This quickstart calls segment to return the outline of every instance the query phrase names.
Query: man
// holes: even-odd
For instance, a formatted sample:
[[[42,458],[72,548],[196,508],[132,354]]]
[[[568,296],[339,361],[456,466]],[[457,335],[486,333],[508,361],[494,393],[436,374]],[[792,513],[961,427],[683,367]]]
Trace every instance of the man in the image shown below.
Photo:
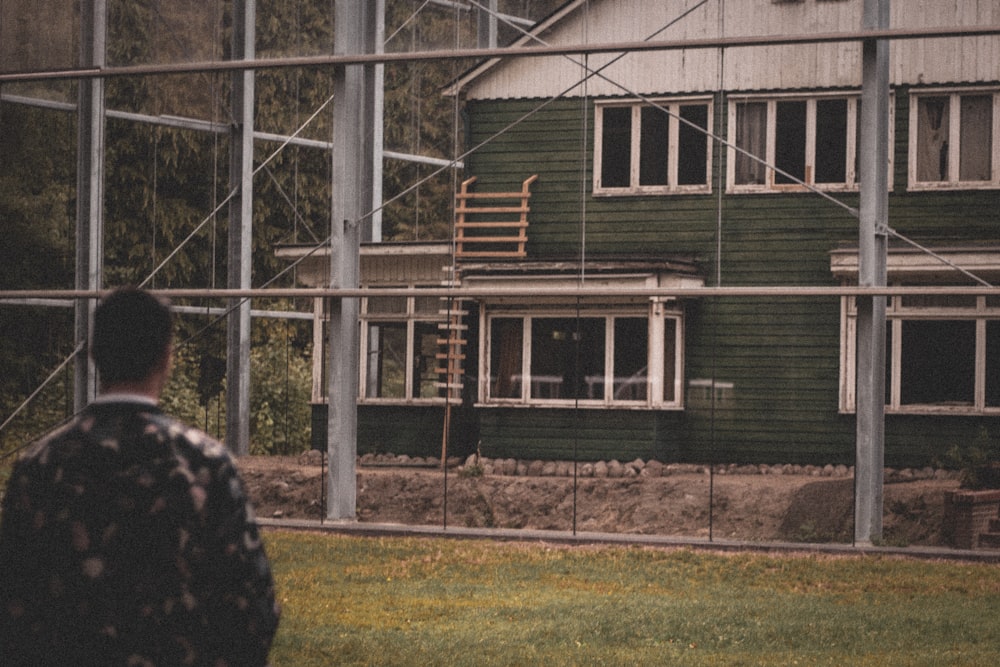
[[[0,537],[0,665],[198,665],[249,667],[265,664],[278,620],[272,576],[252,512],[232,460],[221,443],[161,412],[156,405],[169,374],[173,321],[168,306],[144,290],[124,288],[110,293],[95,310],[90,352],[100,376],[100,395],[80,415],[31,446],[15,466],[4,497]]]

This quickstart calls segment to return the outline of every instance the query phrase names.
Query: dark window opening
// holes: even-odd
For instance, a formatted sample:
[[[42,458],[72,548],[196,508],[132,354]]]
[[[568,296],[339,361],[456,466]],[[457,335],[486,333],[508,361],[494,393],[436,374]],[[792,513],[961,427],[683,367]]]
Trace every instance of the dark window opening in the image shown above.
[[[677,347],[676,343],[677,329],[677,320],[670,318],[664,320],[664,357],[663,380],[663,401],[670,402],[677,400],[675,387],[676,381]]]
[[[986,370],[985,393],[985,402],[987,407],[1000,407],[1000,321],[990,320],[986,322],[986,357],[985,362]]]
[[[615,318],[614,323],[614,377],[613,396],[614,400],[646,400],[648,380],[648,319],[639,317],[633,318]]]
[[[657,108],[648,106],[641,109],[640,165],[640,185],[668,185],[669,127],[669,115]]]
[[[805,153],[806,137],[806,103],[802,101],[777,102],[776,114],[775,167],[805,182],[805,171],[806,157]],[[783,174],[775,172],[775,183],[782,184],[789,184],[797,182]]]
[[[816,115],[816,156],[815,183],[844,183],[847,178],[846,170],[847,158],[847,113],[848,105],[846,99],[818,100]]]
[[[707,131],[708,117],[708,105],[686,105],[680,107],[679,116],[685,121],[692,123],[697,127],[693,127],[686,122],[680,122],[678,142],[678,185],[702,185],[707,183],[708,144],[705,133],[697,128]]]
[[[902,359],[900,373],[900,390],[901,404],[973,405],[975,396],[975,369],[976,321],[907,320],[902,322]]]
[[[531,323],[532,347],[530,365],[530,398],[570,399],[601,398],[603,394],[604,377],[605,318],[534,318]]]
[[[618,187],[622,188],[630,186],[631,138],[632,110],[628,107],[611,107],[603,109],[601,175],[601,186],[611,188]]]

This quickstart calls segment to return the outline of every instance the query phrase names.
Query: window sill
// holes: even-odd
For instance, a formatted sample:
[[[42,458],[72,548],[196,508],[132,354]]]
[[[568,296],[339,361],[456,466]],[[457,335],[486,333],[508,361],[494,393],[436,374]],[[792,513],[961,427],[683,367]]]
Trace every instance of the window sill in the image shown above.
[[[712,194],[711,186],[696,186],[680,187],[671,189],[663,188],[628,188],[614,189],[602,188],[593,190],[592,195],[596,198],[666,196],[664,197],[690,195],[708,195]]]
[[[507,402],[499,401],[476,403],[474,407],[478,408],[549,409],[619,410],[644,411],[666,411],[681,412],[685,410],[683,405],[670,404],[656,405],[629,403],[605,403],[562,401]]]
[[[972,407],[958,406],[943,406],[924,405],[920,406],[908,406],[892,409],[887,406],[884,411],[886,416],[916,416],[995,417],[1000,415],[1000,408],[977,409]],[[856,415],[856,409],[840,410],[840,414],[849,415]]]
[[[856,193],[860,190],[857,184],[848,185],[830,184],[819,184],[809,188],[797,185],[779,186],[751,185],[727,186],[726,195],[779,194],[802,194],[811,192],[813,188],[822,192],[837,193]]]
[[[948,182],[922,182],[918,183],[910,183],[907,188],[908,192],[958,191],[995,190],[1000,189],[1000,183],[994,182],[960,182],[956,183]]]
[[[445,398],[417,399],[375,398],[365,398],[356,400],[359,406],[443,406],[447,403]]]

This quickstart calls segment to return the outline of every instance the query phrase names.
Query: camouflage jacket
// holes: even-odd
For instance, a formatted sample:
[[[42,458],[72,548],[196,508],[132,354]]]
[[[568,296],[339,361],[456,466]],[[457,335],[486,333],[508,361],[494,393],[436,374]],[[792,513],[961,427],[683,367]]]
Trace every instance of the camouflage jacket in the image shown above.
[[[91,405],[76,418],[32,446],[16,464],[4,496],[0,537],[0,665],[199,665],[251,667],[265,664],[278,619],[272,576],[251,507],[229,453],[219,442],[146,404],[120,402]]]

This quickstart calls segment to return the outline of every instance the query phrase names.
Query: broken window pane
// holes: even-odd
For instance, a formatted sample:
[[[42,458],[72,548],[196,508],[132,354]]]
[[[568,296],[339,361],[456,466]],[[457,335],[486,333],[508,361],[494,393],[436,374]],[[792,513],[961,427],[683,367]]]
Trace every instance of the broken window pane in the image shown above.
[[[656,107],[646,106],[641,108],[640,165],[640,185],[668,185],[668,173],[667,169],[669,150],[669,115]]]
[[[916,153],[917,169],[917,180],[923,182],[939,182],[948,180],[948,143],[949,121],[949,98],[944,96],[918,98],[917,141]]]
[[[693,127],[687,123],[681,122],[679,127],[678,174],[678,185],[686,185],[707,184],[708,143],[705,132],[700,131],[696,128],[707,130],[708,116],[708,108],[706,104],[680,106],[680,118],[692,123],[698,127]]]
[[[806,101],[785,101],[776,103],[776,113],[775,166],[779,169],[805,182],[806,112]],[[793,179],[780,173],[775,172],[775,183],[786,184],[796,183]]]
[[[628,107],[610,107],[603,109],[601,175],[601,185],[606,188],[621,187],[628,187],[630,183],[631,137],[631,122],[632,110]]]
[[[816,154],[815,183],[842,183],[846,182],[847,144],[847,113],[848,105],[846,99],[822,99],[817,101],[816,110]]]
[[[991,181],[992,115],[993,97],[985,94],[976,96],[962,96],[960,104],[960,136],[959,181]]]

